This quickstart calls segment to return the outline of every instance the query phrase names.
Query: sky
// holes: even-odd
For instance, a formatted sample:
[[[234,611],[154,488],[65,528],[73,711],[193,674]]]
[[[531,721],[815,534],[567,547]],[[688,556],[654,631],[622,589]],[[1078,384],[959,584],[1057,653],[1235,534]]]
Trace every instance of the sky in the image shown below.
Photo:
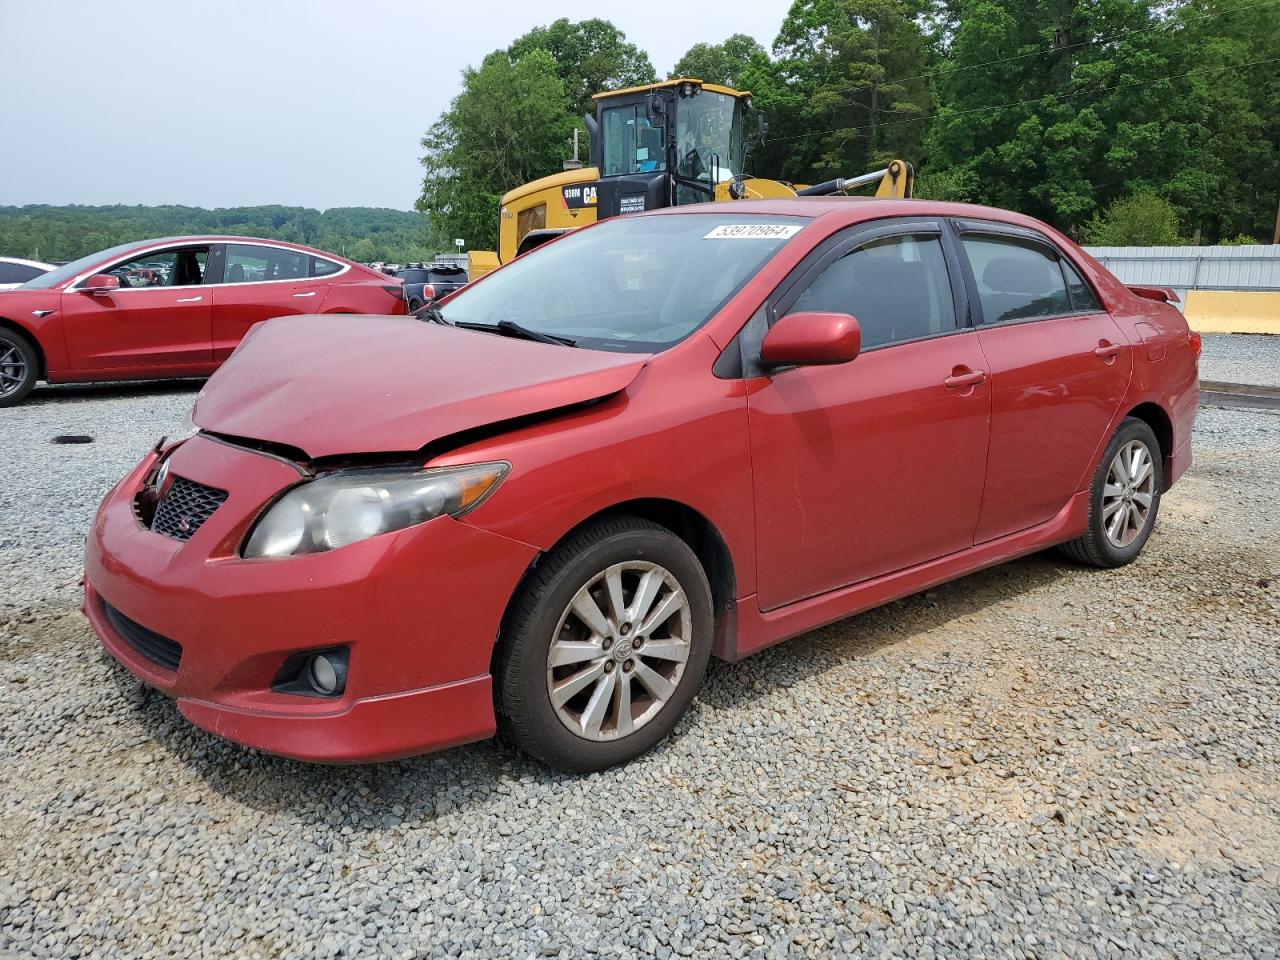
[[[0,126],[0,204],[179,204],[209,207],[278,204],[312,207],[373,206],[412,209],[421,182],[419,139],[460,90],[461,70],[530,29],[563,18],[608,18],[649,55],[661,77],[696,41],[719,42],[733,32],[747,33],[770,47],[791,0],[745,0],[737,5],[560,0],[555,5],[497,0],[480,4],[373,0],[222,0],[214,4],[105,4],[98,0],[0,0],[0,85],[9,108]]]

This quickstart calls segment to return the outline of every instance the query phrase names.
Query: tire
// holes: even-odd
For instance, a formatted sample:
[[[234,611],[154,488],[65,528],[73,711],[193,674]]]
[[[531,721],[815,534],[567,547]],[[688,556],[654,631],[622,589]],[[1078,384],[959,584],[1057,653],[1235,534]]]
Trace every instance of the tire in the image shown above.
[[[664,527],[638,518],[616,517],[589,525],[555,548],[536,569],[521,590],[503,627],[495,673],[500,728],[518,747],[552,767],[569,772],[590,772],[623,763],[650,749],[669,734],[692,701],[702,683],[710,653],[714,621],[710,588],[698,559],[688,545]],[[615,589],[622,595],[622,617],[610,599]],[[559,705],[553,702],[553,686],[559,691]]]
[[[1149,537],[1157,519],[1163,481],[1162,453],[1158,440],[1149,425],[1135,418],[1125,418],[1107,446],[1095,473],[1090,490],[1088,527],[1084,535],[1058,547],[1065,556],[1080,563],[1103,568],[1114,568],[1130,563],[1140,554]],[[1145,451],[1145,466],[1139,467],[1140,481],[1135,484],[1127,476],[1127,465],[1138,451]],[[1123,513],[1123,521],[1116,519]]]
[[[24,335],[6,327],[0,327],[0,408],[16,405],[21,402],[32,392],[40,374],[39,355],[32,341]]]

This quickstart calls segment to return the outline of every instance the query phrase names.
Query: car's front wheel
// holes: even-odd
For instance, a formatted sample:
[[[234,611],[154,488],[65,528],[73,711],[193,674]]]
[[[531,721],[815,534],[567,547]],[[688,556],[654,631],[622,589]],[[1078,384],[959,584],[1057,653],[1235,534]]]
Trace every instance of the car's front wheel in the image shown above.
[[[1163,483],[1161,447],[1149,424],[1135,418],[1127,418],[1122,422],[1106,448],[1092,482],[1089,510],[1089,525],[1084,535],[1061,546],[1060,550],[1068,557],[1079,562],[1106,568],[1128,564],[1140,554],[1152,531],[1158,513]]]
[[[35,347],[26,336],[8,328],[0,327],[0,407],[12,406],[24,400],[34,387],[39,376],[39,359]]]
[[[578,532],[552,551],[527,582],[503,630],[497,672],[499,710],[504,730],[522,749],[556,768],[580,773],[629,761],[668,735],[697,693],[709,659],[713,621],[711,593],[705,573],[690,547],[664,527],[636,518],[622,517],[602,521]]]

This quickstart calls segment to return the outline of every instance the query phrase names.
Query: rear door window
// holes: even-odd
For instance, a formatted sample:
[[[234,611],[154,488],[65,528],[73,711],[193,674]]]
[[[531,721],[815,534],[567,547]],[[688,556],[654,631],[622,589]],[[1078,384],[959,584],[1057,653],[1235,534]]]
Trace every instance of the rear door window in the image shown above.
[[[22,264],[0,262],[0,284],[24,283],[46,272],[42,269]]]
[[[984,324],[990,324],[1065,315],[1072,312],[1072,306],[1058,258],[1046,246],[1007,237],[963,235],[962,243],[974,275]]]
[[[238,244],[228,244],[226,248],[226,259],[223,283],[237,283],[260,282],[289,279],[306,279],[309,275],[311,257],[303,252],[262,245]]]
[[[860,324],[862,349],[938,335],[956,330],[956,320],[948,272],[940,240],[935,236],[896,236],[870,242],[829,265],[793,304],[787,313],[806,311],[838,312],[852,315]]]

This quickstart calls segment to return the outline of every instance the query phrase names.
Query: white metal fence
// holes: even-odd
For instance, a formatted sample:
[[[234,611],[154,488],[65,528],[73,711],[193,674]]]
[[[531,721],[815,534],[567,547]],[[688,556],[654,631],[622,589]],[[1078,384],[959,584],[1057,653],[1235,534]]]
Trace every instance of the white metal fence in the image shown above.
[[[1171,287],[1184,299],[1187,290],[1280,291],[1280,245],[1252,245],[1243,246],[1085,247],[1087,251],[1125,283]]]

